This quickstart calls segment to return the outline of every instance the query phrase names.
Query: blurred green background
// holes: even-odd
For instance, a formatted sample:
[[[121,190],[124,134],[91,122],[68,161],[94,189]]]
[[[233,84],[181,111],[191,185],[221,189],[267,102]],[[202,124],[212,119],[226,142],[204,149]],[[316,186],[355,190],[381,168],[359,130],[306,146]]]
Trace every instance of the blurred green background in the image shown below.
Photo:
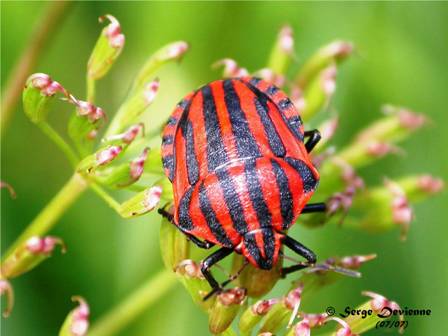
[[[369,185],[381,183],[383,176],[395,177],[412,173],[430,173],[448,180],[448,116],[447,105],[448,73],[448,3],[331,3],[253,2],[249,3],[103,2],[77,2],[42,55],[34,72],[47,72],[77,96],[83,98],[86,62],[100,30],[97,17],[108,12],[119,19],[126,37],[126,47],[110,74],[98,84],[98,103],[110,116],[125,94],[132,77],[149,54],[168,42],[182,39],[191,43],[191,49],[180,64],[170,64],[160,71],[161,89],[157,101],[148,112],[148,120],[162,120],[183,95],[201,84],[219,77],[220,73],[209,66],[218,59],[230,56],[252,71],[264,66],[280,26],[287,22],[294,28],[297,58],[296,68],[318,47],[334,39],[346,39],[355,42],[357,53],[341,66],[336,96],[331,105],[342,117],[335,143],[344,144],[359,129],[380,116],[380,107],[384,102],[403,105],[426,114],[433,122],[402,145],[408,155],[399,158],[390,156],[360,172]],[[158,242],[159,218],[153,214],[127,221],[121,219],[91,192],[87,192],[63,217],[52,234],[62,237],[68,246],[68,254],[57,254],[33,271],[12,281],[17,299],[11,318],[2,321],[2,331],[7,335],[55,335],[69,310],[74,307],[69,298],[75,294],[83,295],[90,304],[92,321],[118,302],[146,279],[162,268]],[[448,198],[447,192],[415,207],[416,218],[405,243],[400,242],[398,230],[379,235],[340,229],[335,224],[313,231],[296,225],[292,234],[315,251],[321,259],[334,255],[378,253],[378,259],[364,267],[362,279],[347,279],[323,291],[309,307],[317,313],[330,304],[338,310],[363,302],[360,291],[366,289],[381,293],[406,307],[432,309],[432,317],[409,318],[408,335],[446,335],[445,315],[448,310],[448,255],[446,209]],[[12,122],[2,136],[2,179],[13,185],[19,197],[12,201],[3,190],[1,239],[2,253],[66,181],[71,174],[69,165],[51,142],[24,115],[21,106],[17,106]],[[129,326],[121,335],[208,335],[206,316],[192,302],[185,290],[178,286]],[[2,86],[26,44],[35,23],[46,4],[38,2],[1,2],[1,74]],[[69,108],[52,112],[52,121],[64,129]],[[369,335],[380,335],[386,332],[371,331]],[[280,286],[287,287],[289,282],[285,280]]]

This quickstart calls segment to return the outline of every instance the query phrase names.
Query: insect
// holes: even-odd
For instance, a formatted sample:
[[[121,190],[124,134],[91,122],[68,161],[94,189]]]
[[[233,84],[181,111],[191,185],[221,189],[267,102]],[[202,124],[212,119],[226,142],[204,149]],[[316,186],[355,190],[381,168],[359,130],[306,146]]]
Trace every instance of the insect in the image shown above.
[[[219,284],[210,271],[212,266],[233,252],[241,253],[249,263],[260,269],[269,270],[277,263],[282,245],[305,258],[308,262],[282,268],[282,276],[315,264],[316,257],[313,252],[286,234],[301,213],[325,211],[325,203],[307,204],[318,184],[319,176],[308,155],[320,139],[320,133],[316,130],[304,132],[302,121],[291,100],[278,88],[254,76],[214,81],[187,95],[177,106],[165,126],[162,141],[162,159],[165,173],[173,185],[174,197],[174,215],[163,209],[158,212],[165,216],[199,247],[208,249],[217,244],[221,247],[201,262],[201,271],[213,289],[204,299],[218,292],[230,281]]]

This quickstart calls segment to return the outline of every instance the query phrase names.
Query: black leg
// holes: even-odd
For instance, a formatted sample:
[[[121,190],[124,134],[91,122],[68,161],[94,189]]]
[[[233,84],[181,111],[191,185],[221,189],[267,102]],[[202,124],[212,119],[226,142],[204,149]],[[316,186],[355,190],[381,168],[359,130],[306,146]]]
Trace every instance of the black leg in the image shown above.
[[[212,288],[211,292],[204,297],[204,301],[206,300],[216,293],[218,293],[223,289],[216,280],[211,273],[209,269],[215,264],[226,257],[233,252],[233,249],[223,247],[218,250],[212,254],[202,261],[201,266],[201,271],[205,278],[208,282]]]
[[[176,225],[175,225],[174,220],[174,216],[163,208],[158,208],[158,213],[162,215],[164,217],[174,225],[184,234],[186,235],[187,239],[188,239],[193,243],[200,248],[207,249],[209,249],[215,245],[214,243],[207,241],[202,241],[189,233],[184,231]]]
[[[315,130],[307,131],[305,131],[304,135],[305,137],[309,137],[308,141],[305,144],[305,148],[309,154],[320,140],[321,139],[321,135],[319,131],[316,128]]]
[[[319,203],[307,204],[302,210],[301,214],[311,213],[320,212],[325,212],[326,210],[326,203],[320,202],[322,203]]]
[[[314,253],[303,245],[287,235],[283,240],[283,244],[288,247],[296,253],[303,257],[307,260],[307,263],[302,263],[288,267],[282,268],[281,273],[283,277],[290,273],[303,269],[312,265],[316,263],[316,257]]]

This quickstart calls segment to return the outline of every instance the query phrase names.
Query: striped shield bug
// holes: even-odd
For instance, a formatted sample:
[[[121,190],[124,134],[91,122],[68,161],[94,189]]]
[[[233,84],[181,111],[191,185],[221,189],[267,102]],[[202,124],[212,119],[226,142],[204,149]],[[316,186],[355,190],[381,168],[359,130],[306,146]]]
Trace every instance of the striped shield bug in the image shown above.
[[[282,268],[282,276],[315,264],[316,257],[313,252],[286,234],[287,230],[294,224],[300,214],[325,211],[325,203],[307,204],[318,184],[319,175],[308,155],[320,139],[320,133],[316,130],[305,132],[300,115],[289,98],[278,88],[261,79],[250,77],[239,78],[214,81],[187,95],[177,106],[168,121],[163,133],[162,146],[162,156],[165,173],[173,185],[174,199],[174,214],[160,208],[159,213],[165,216],[195,244],[206,249],[216,245],[221,247],[202,261],[201,271],[213,289],[204,299],[220,291],[228,281],[220,285],[210,272],[210,267],[234,251],[244,256],[246,261],[258,268],[268,270],[276,264],[283,244],[304,258],[308,262]]]

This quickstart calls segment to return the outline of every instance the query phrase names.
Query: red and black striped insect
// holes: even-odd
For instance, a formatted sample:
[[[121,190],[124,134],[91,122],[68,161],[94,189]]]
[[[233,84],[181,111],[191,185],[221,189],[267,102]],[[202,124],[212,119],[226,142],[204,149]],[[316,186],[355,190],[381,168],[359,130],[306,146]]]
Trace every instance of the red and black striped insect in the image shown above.
[[[163,133],[162,148],[163,165],[167,176],[173,184],[174,198],[174,215],[160,208],[159,213],[169,218],[194,244],[206,249],[218,244],[221,248],[202,261],[201,270],[213,289],[206,298],[219,291],[228,281],[220,285],[211,274],[210,267],[234,251],[241,254],[253,265],[261,269],[269,270],[276,264],[283,244],[307,260],[306,264],[302,263],[281,269],[284,275],[314,264],[316,260],[315,253],[284,233],[295,223],[300,213],[325,211],[325,203],[307,204],[318,184],[319,175],[308,154],[320,139],[320,133],[316,130],[305,132],[299,114],[286,94],[273,85],[254,77],[245,77],[233,79],[218,80],[208,84],[188,95],[179,103],[169,119]]]

